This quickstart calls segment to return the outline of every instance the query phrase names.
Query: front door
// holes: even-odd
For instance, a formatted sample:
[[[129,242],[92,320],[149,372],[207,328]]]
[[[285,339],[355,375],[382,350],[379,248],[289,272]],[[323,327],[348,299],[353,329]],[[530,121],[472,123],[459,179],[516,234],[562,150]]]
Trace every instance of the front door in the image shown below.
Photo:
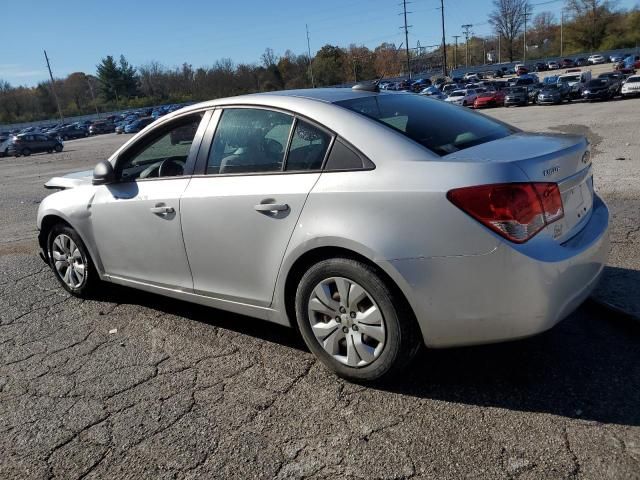
[[[193,275],[195,292],[223,300],[266,306],[270,305],[279,268],[288,243],[309,193],[318,179],[331,136],[319,128],[285,113],[255,108],[225,109],[221,117],[209,152],[205,175],[194,177],[182,197],[181,210],[184,240]]]
[[[198,113],[176,119],[162,128],[153,130],[141,138],[118,157],[115,168],[118,182],[98,188],[91,209],[91,216],[94,236],[106,275],[120,279],[187,291],[192,290],[192,278],[183,243],[180,221],[180,199],[190,180],[190,169],[197,150],[195,139],[201,137],[201,130],[195,131],[201,122],[202,115]]]

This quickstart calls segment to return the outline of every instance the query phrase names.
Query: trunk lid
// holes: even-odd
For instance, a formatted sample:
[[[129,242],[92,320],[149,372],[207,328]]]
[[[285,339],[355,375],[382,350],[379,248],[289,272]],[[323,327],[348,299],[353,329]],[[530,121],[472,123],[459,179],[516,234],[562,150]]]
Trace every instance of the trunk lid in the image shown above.
[[[444,156],[443,160],[480,163],[507,163],[515,165],[523,171],[531,182],[553,182],[558,184],[563,201],[564,217],[548,226],[544,229],[559,243],[566,241],[580,231],[590,217],[593,204],[593,179],[588,142],[584,137],[558,134],[536,134],[519,132],[507,137],[478,145]]]

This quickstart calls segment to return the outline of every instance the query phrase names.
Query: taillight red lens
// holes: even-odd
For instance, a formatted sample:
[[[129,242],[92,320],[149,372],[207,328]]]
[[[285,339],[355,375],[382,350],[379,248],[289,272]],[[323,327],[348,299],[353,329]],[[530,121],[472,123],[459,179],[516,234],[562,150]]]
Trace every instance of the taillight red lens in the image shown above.
[[[563,217],[563,209],[561,196],[557,184],[553,183],[509,183],[466,187],[452,190],[447,193],[447,198],[455,205],[484,225],[511,241],[517,243],[524,243],[535,235],[546,226]]]

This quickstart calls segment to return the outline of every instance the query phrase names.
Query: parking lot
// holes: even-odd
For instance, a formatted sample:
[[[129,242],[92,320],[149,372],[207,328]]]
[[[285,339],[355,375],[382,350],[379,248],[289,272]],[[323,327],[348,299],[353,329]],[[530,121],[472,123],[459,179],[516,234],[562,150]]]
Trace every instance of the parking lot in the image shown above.
[[[67,295],[38,256],[35,221],[38,204],[49,192],[41,187],[49,177],[91,168],[130,137],[112,134],[65,142],[64,152],[0,160],[0,478],[386,478],[640,479],[640,273],[640,99],[585,104],[580,102],[545,107],[499,108],[485,112],[525,130],[584,134],[591,140],[596,188],[611,208],[612,250],[610,264],[594,297],[553,330],[530,339],[498,345],[423,352],[404,375],[385,387],[372,388],[346,383],[324,370],[292,330],[244,317],[115,286],[106,286],[96,299],[83,301]]]

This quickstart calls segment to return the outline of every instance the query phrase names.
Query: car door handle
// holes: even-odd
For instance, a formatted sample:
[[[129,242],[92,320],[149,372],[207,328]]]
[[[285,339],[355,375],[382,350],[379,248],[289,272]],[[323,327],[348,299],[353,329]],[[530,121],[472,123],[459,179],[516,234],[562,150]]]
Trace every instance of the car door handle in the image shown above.
[[[155,207],[151,207],[150,210],[152,213],[157,214],[163,215],[170,214],[175,212],[175,209],[172,207],[170,207],[162,205],[156,205]]]
[[[289,205],[287,204],[263,203],[265,204],[259,204],[254,206],[254,209],[259,212],[276,212],[285,211],[289,209]]]

